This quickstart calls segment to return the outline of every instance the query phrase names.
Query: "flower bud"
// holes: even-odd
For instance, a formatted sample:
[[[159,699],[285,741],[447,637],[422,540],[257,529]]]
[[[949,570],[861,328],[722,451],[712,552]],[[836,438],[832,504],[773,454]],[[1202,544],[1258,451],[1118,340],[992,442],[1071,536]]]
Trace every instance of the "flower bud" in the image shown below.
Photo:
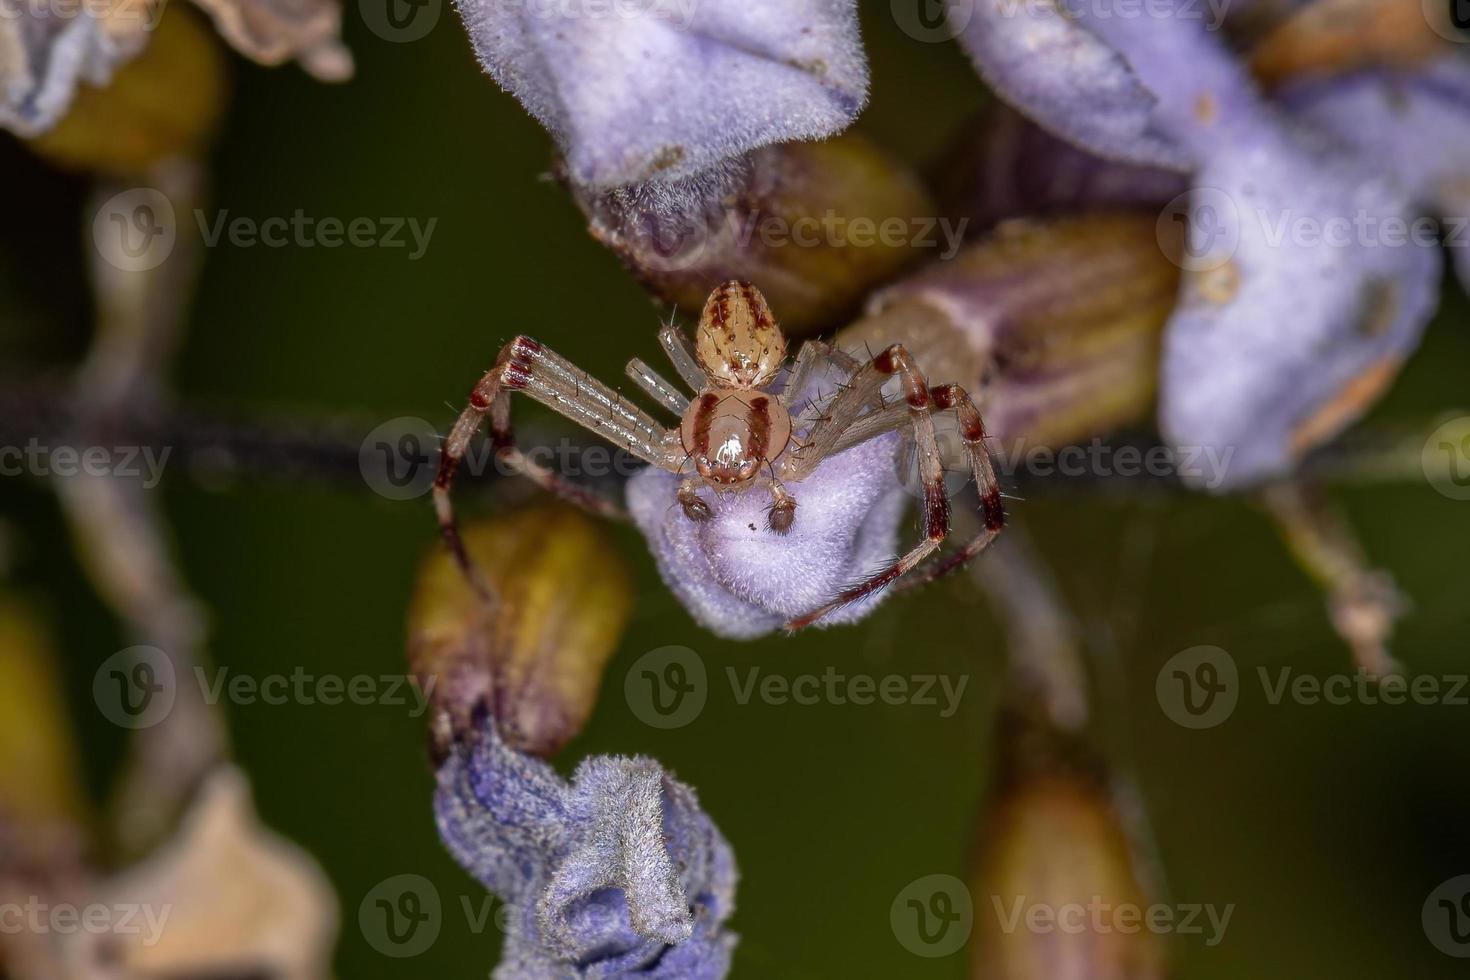
[[[408,646],[410,664],[435,709],[433,750],[440,759],[456,734],[471,730],[471,717],[480,705],[488,709],[501,736],[515,749],[550,756],[580,731],[595,703],[603,667],[617,646],[632,608],[629,573],[603,532],[581,512],[561,503],[545,503],[465,527],[462,535],[467,551],[482,568],[496,594],[492,603],[473,590],[448,552],[436,550],[423,565],[409,613]]]
[[[713,287],[732,278],[758,282],[789,336],[809,335],[855,314],[865,293],[926,256],[953,247],[962,229],[938,223],[936,207],[916,176],[871,142],[853,133],[820,143],[788,143],[757,149],[721,176],[598,194],[569,186],[589,220],[589,233],[612,249],[655,296],[685,309],[700,309]]]
[[[1156,211],[1188,189],[1188,178],[1173,170],[1101,158],[1044,129],[1004,103],[995,103],[975,122],[964,127],[946,152],[936,177],[936,193],[951,221],[963,221],[973,237],[1008,219],[1138,209]]]
[[[63,166],[114,173],[137,173],[166,158],[198,156],[208,141],[226,101],[226,84],[220,48],[194,12],[181,7],[164,16],[140,55],[119,69],[106,87],[80,86],[69,110],[53,128],[30,141],[37,153]]]
[[[976,906],[994,914],[978,915],[973,948],[973,976],[980,980],[1153,980],[1164,975],[1164,954],[1159,937],[1140,920],[1149,903],[1129,833],[1102,768],[1081,743],[1013,710],[1002,717],[998,782],[981,827],[981,858],[973,884]]]
[[[62,696],[60,682],[54,671],[56,659],[43,627],[29,611],[11,597],[0,597],[0,876],[22,869],[46,872],[69,866],[80,856],[86,797],[78,780],[81,773]]]
[[[1270,18],[1270,26],[1262,32],[1250,52],[1250,66],[1257,80],[1269,88],[1303,76],[1343,73],[1366,67],[1417,65],[1446,50],[1446,35],[1435,30],[1447,30],[1447,23],[1435,24],[1433,18],[1449,22],[1447,3],[1432,12],[1429,5],[1377,0],[1317,0],[1295,6],[1288,15]]]
[[[1009,222],[948,261],[932,265],[874,297],[867,316],[838,334],[838,344],[848,350],[878,349],[902,342],[928,374],[929,384],[960,383],[978,399],[991,436],[1006,441],[1025,439],[1030,444],[1067,444],[1147,419],[1155,394],[1161,330],[1175,303],[1180,271],[1166,257],[1154,216],[1114,214],[1041,222]]]

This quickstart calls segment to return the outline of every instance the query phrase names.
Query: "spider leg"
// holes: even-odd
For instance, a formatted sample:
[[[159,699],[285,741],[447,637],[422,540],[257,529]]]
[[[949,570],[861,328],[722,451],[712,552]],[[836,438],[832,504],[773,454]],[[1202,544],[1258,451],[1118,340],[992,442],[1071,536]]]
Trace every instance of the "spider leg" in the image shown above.
[[[830,602],[786,624],[790,633],[814,623],[835,610],[877,592],[908,573],[936,551],[950,530],[950,509],[943,478],[942,459],[933,421],[933,401],[923,375],[902,345],[893,345],[878,354],[854,374],[850,387],[835,398],[828,414],[814,429],[809,444],[819,449],[815,461],[801,460],[802,467],[813,466],[828,454],[841,432],[857,418],[856,413],[878,394],[886,380],[896,375],[901,379],[915,440],[924,495],[924,540],[898,559],[865,580],[842,590]]]
[[[671,411],[682,417],[690,405],[690,399],[640,359],[636,357],[627,363],[626,374],[652,398]]]
[[[585,374],[529,337],[519,336],[504,347],[494,365],[473,388],[468,404],[454,424],[443,446],[433,494],[440,531],[465,575],[483,596],[492,594],[482,574],[463,546],[451,502],[452,481],[478,428],[488,415],[494,457],[549,491],[597,514],[622,517],[623,509],[527,457],[515,444],[510,427],[509,394],[520,390],[645,461],[676,472],[680,461],[667,447],[673,442],[671,433],[623,397]]]
[[[966,454],[970,463],[980,501],[983,529],[957,550],[923,569],[920,574],[904,583],[904,589],[916,587],[958,570],[983,551],[1004,528],[1006,517],[999,483],[985,442],[986,436],[982,417],[967,392],[958,384],[947,384],[930,389],[935,411],[955,410]]]
[[[671,322],[663,326],[658,335],[659,341],[677,372],[686,384],[694,391],[701,391],[710,386],[709,378],[699,366],[693,351],[690,340],[684,332]]]
[[[826,345],[818,341],[808,341],[802,345],[788,375],[786,383],[778,397],[779,403],[790,411],[794,406],[794,400],[800,397],[809,382],[811,373],[819,357],[825,354]]]

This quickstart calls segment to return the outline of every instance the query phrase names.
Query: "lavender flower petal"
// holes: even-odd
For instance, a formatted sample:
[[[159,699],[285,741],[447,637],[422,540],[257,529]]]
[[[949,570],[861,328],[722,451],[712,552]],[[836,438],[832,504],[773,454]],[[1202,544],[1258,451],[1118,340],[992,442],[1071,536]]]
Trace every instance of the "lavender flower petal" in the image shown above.
[[[1435,246],[1377,237],[1385,228],[1406,228],[1411,216],[1407,197],[1388,183],[1268,137],[1220,155],[1200,174],[1191,198],[1191,273],[1185,276],[1182,299],[1166,330],[1161,381],[1160,424],[1166,439],[1187,450],[1210,449],[1226,462],[1219,488],[1235,487],[1287,472],[1303,452],[1335,434],[1365,411],[1393,378],[1400,363],[1414,350],[1437,304],[1441,262]]]
[[[565,5],[501,3],[497,0],[461,0],[458,6],[482,62],[499,84],[512,92],[561,144],[572,180],[595,189],[693,175],[767,143],[830,136],[850,124],[866,100],[868,77],[853,0],[752,0],[737,4],[652,0],[634,10],[625,5],[597,5],[577,10]]]
[[[1243,68],[1197,16],[1196,7],[1178,0],[1144,17],[1122,15],[1104,0],[1068,0],[1078,21],[1127,60],[1142,83],[1158,95],[1152,122],[1200,162],[1191,196],[1183,297],[1165,332],[1159,420],[1165,437],[1186,451],[1204,449],[1227,461],[1218,487],[1231,488],[1283,474],[1305,451],[1359,417],[1392,380],[1436,306],[1440,260],[1434,247],[1389,235],[1391,229],[1408,229],[1412,216],[1410,195],[1318,137],[1294,129],[1263,101]]]
[[[1457,55],[1443,59],[1421,71],[1369,71],[1294,85],[1279,95],[1297,118],[1326,132],[1350,146],[1380,171],[1393,175],[1421,203],[1460,218],[1470,210],[1470,62]]]
[[[1127,62],[1085,27],[1074,21],[1052,0],[949,0],[949,19],[979,73],[999,96],[1049,130],[1099,156],[1120,161],[1184,170],[1191,163],[1188,154],[1153,124],[1157,96]]]
[[[897,551],[899,523],[909,498],[903,491],[895,461],[901,438],[894,434],[865,442],[827,460],[806,480],[785,485],[798,502],[794,524],[784,536],[767,529],[770,497],[758,488],[745,492],[703,496],[714,512],[712,520],[697,524],[686,517],[674,498],[682,477],[651,468],[634,476],[627,486],[628,504],[635,522],[646,538],[665,582],[701,624],[719,636],[755,639],[816,608],[887,561]],[[883,593],[836,611],[821,621],[824,626],[857,621],[875,608]]]
[[[502,980],[572,980],[633,976],[714,980],[726,975],[736,938],[723,927],[732,910],[737,873],[730,847],[700,807],[694,793],[650,759],[598,756],[581,762],[569,785],[544,762],[506,747],[488,720],[480,720],[477,734],[455,745],[439,771],[435,807],[441,836],[454,858],[508,904],[503,959],[493,975]]]
[[[81,4],[71,16],[63,16],[40,9],[10,10],[0,17],[0,126],[24,137],[34,137],[51,129],[66,113],[79,84],[107,85],[117,68],[138,54],[146,44],[147,15],[145,9],[125,6],[108,14],[98,14]]]

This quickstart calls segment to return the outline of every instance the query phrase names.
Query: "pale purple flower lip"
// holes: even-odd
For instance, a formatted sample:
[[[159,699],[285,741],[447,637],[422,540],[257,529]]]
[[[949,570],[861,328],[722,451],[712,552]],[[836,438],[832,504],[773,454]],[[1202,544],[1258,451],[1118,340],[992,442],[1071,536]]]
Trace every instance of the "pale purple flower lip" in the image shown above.
[[[456,743],[439,771],[435,805],[440,836],[456,860],[507,904],[502,958],[493,975],[501,980],[605,980],[633,976],[679,980],[715,980],[727,974],[736,938],[724,925],[733,911],[737,873],[731,848],[700,807],[694,792],[649,758],[598,756],[583,760],[568,783],[542,760],[509,749],[495,731],[493,721],[482,712],[471,735]]]
[[[825,604],[831,597],[878,568],[900,549],[899,531],[910,497],[903,491],[895,459],[901,436],[893,434],[868,441],[822,463],[809,479],[785,487],[798,501],[795,523],[782,535],[767,528],[768,495],[756,492],[709,495],[714,517],[701,525],[689,520],[674,501],[681,477],[653,468],[638,473],[627,485],[628,508],[647,541],[664,580],[701,624],[720,636],[743,639],[757,638]],[[821,625],[853,622],[870,613],[885,592],[829,613]]]
[[[866,101],[868,74],[858,30],[855,0],[754,0],[742,3],[709,3],[696,0],[660,0],[588,5],[500,3],[496,0],[460,0],[458,7],[483,66],[555,136],[566,156],[569,175],[581,185],[598,188],[691,176],[770,142],[828,137],[849,126]]]
[[[1465,166],[1470,133],[1465,62],[1454,57],[1416,73],[1320,80],[1269,102],[1195,3],[1139,5],[1127,0],[1017,4],[980,0],[962,40],[997,92],[1054,132],[1108,159],[1180,166],[1192,173],[1181,300],[1167,327],[1160,390],[1159,429],[1177,447],[1210,449],[1229,461],[1222,488],[1236,488],[1289,472],[1304,452],[1339,431],[1367,410],[1417,344],[1437,305],[1441,263],[1433,234],[1410,234],[1425,209],[1466,211]]]

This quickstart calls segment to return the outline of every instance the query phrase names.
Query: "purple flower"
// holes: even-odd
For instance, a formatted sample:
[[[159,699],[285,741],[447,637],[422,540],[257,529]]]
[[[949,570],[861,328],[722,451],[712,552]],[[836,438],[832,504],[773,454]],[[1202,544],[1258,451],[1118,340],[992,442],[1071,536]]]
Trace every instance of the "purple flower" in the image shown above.
[[[767,528],[768,496],[757,492],[712,495],[713,519],[696,525],[674,502],[681,477],[649,467],[628,482],[627,499],[634,521],[645,536],[665,582],[702,626],[721,636],[742,639],[756,638],[822,606],[846,587],[860,581],[900,551],[899,530],[910,497],[904,492],[895,460],[901,438],[895,433],[867,441],[823,462],[808,479],[784,485],[798,503],[796,520],[789,531],[781,535]],[[825,626],[854,622],[869,614],[891,589],[830,612],[819,624]]]
[[[673,980],[716,980],[726,975],[736,938],[724,925],[732,913],[737,873],[731,848],[699,806],[695,793],[650,758],[599,756],[582,761],[568,785],[545,761],[509,749],[483,715],[471,736],[455,744],[439,770],[435,806],[440,835],[455,859],[507,904],[502,959],[493,976],[506,980],[551,980],[637,976]]]
[[[1166,331],[1160,388],[1159,429],[1175,446],[1209,448],[1232,460],[1223,485],[1234,488],[1289,472],[1303,452],[1334,435],[1368,409],[1413,350],[1437,305],[1441,262],[1432,234],[1413,234],[1425,209],[1466,208],[1462,175],[1470,158],[1470,109],[1464,63],[1451,58],[1421,71],[1327,78],[1269,102],[1206,20],[1201,5],[1176,1],[1140,6],[1128,0],[1019,4],[1001,0],[981,0],[960,39],[998,93],[1046,128],[1100,155],[1123,161],[1179,166],[1191,173],[1181,296]]]
[[[631,0],[602,4],[504,3],[499,0],[459,0],[458,8],[482,63],[499,84],[515,95],[559,141],[572,180],[594,189],[681,178],[715,168],[755,148],[779,141],[828,137],[847,127],[866,101],[868,78],[853,0],[750,0],[740,3],[701,3],[696,0]]]

